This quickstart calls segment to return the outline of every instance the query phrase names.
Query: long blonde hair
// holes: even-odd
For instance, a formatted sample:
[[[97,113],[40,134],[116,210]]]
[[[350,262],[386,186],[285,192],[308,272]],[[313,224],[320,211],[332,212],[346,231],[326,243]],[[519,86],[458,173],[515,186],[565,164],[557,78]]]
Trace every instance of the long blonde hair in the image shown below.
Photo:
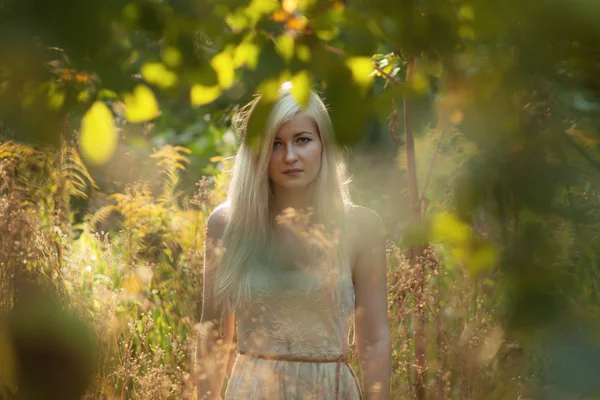
[[[334,132],[326,106],[316,93],[310,92],[307,106],[304,108],[297,102],[290,89],[281,89],[264,125],[264,132],[257,146],[252,146],[247,139],[249,120],[262,98],[258,96],[252,102],[240,109],[234,118],[234,127],[241,139],[240,146],[235,158],[233,172],[227,196],[227,221],[223,235],[224,254],[219,266],[215,269],[214,292],[215,303],[225,312],[231,312],[239,303],[249,301],[251,297],[249,269],[256,263],[260,252],[268,246],[271,223],[274,217],[273,198],[268,171],[273,142],[279,128],[300,113],[305,113],[315,121],[321,138],[322,148],[320,169],[310,188],[316,218],[332,227],[345,220],[345,212],[350,203],[345,162],[334,140]],[[342,262],[344,252],[337,249],[336,263]]]

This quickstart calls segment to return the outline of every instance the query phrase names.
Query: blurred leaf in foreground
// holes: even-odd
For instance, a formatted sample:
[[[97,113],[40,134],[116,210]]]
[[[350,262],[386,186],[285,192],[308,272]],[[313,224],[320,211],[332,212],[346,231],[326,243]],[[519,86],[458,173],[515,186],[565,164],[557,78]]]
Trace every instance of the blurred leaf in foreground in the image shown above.
[[[178,79],[176,74],[168,69],[161,63],[155,62],[147,63],[142,66],[141,71],[142,75],[146,81],[150,83],[158,86],[162,88],[168,88],[174,86],[177,82]]]
[[[80,399],[90,384],[95,368],[96,354],[96,345],[92,331],[78,318],[64,311],[57,300],[51,296],[36,292],[30,292],[17,301],[8,319],[8,335],[15,354],[15,374],[19,399],[49,400],[54,399]]]
[[[311,87],[311,77],[307,71],[302,71],[293,77],[291,83],[292,83],[292,87],[291,91],[295,98],[302,107],[306,107],[308,104]]]
[[[117,143],[117,136],[111,111],[103,102],[96,101],[85,114],[82,120],[79,144],[82,155],[89,161],[95,164],[102,164],[109,160],[115,150]]]
[[[130,122],[145,122],[155,118],[159,115],[159,107],[155,95],[149,87],[145,85],[138,85],[134,90],[132,94],[127,94],[124,96],[124,100],[127,107],[126,116]]]
[[[199,84],[195,84],[191,89],[190,94],[190,99],[192,106],[199,106],[211,103],[219,97],[221,93],[221,89],[217,86],[207,87]]]

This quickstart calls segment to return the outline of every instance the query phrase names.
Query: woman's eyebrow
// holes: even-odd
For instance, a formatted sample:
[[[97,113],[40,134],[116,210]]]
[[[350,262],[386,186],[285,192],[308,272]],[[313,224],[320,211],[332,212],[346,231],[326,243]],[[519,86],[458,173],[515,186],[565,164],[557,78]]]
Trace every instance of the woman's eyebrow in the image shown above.
[[[299,136],[303,134],[307,134],[312,135],[313,133],[309,131],[301,131],[299,132],[294,134],[293,136],[294,138]],[[274,138],[280,140],[282,139],[278,136],[277,136]]]
[[[301,131],[299,132],[294,134],[294,138],[295,137],[299,136],[303,134],[307,134],[312,135],[312,132],[306,131]]]

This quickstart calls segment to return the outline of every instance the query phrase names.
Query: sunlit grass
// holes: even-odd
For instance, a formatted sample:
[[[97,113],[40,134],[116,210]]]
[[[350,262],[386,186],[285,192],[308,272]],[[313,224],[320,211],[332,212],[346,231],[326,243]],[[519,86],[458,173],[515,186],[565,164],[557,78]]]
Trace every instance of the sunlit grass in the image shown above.
[[[178,192],[179,173],[185,168],[185,150],[165,147],[154,155],[163,170],[161,187],[153,192],[144,181],[129,185],[122,192],[113,194],[108,205],[88,212],[76,226],[58,210],[62,194],[52,179],[74,179],[55,175],[38,176],[39,171],[27,168],[27,158],[7,157],[0,160],[0,172],[5,179],[0,198],[0,222],[3,227],[0,254],[3,265],[0,283],[0,307],[7,314],[18,297],[16,274],[27,273],[33,282],[54,288],[66,312],[75,315],[93,330],[96,353],[93,364],[93,376],[84,398],[107,398],[166,399],[191,398],[194,392],[193,357],[196,340],[194,327],[200,318],[204,231],[208,213],[223,200],[226,177],[217,175],[211,180],[201,180],[195,197],[189,198]],[[513,373],[502,366],[508,359],[522,371],[522,361],[514,358],[495,317],[494,303],[483,294],[490,282],[472,280],[463,267],[442,265],[434,248],[428,251],[424,260],[425,283],[422,303],[417,304],[416,268],[412,267],[398,247],[390,242],[388,246],[389,317],[393,341],[393,369],[392,392],[394,398],[408,398],[413,395],[415,368],[413,340],[415,309],[424,308],[427,322],[427,389],[431,398],[484,398],[492,392],[500,398],[514,398],[527,387],[528,378],[513,379]],[[0,394],[11,394],[17,389],[13,368],[0,377]],[[4,351],[1,362],[6,365],[10,353]],[[353,365],[358,369],[358,360],[353,352]],[[27,185],[35,181],[36,191]],[[45,196],[45,202],[39,202],[37,196]]]

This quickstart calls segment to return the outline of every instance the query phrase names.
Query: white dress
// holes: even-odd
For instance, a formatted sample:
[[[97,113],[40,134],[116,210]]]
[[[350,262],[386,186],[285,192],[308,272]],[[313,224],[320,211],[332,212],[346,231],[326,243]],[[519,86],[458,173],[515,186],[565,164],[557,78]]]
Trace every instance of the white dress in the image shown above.
[[[238,331],[238,352],[226,390],[225,400],[269,399],[362,399],[359,383],[351,367],[340,359],[348,354],[348,339],[354,307],[354,288],[350,266],[334,272],[325,268],[303,269],[293,267],[264,267],[252,270],[252,302],[236,308],[236,316]],[[337,289],[337,294],[332,296],[332,289]]]

